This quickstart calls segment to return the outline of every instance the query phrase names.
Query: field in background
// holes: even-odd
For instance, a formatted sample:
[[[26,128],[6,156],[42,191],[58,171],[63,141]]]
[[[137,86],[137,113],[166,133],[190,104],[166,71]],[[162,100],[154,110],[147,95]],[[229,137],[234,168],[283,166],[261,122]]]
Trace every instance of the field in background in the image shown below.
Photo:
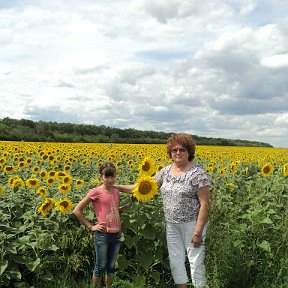
[[[152,171],[159,170],[170,162],[165,149],[166,145],[154,144],[87,144],[8,142],[1,141],[0,146],[0,208],[1,212],[0,235],[1,258],[0,271],[0,285],[12,287],[44,287],[48,282],[51,287],[65,287],[64,283],[71,287],[71,278],[79,286],[79,282],[84,283],[81,287],[90,287],[88,282],[94,262],[92,235],[70,214],[74,206],[91,188],[98,184],[98,168],[105,161],[115,162],[118,172],[117,181],[124,184],[133,183],[138,179],[144,160],[148,161]],[[288,254],[287,250],[288,230],[287,202],[288,194],[288,149],[215,146],[197,146],[195,159],[212,177],[210,213],[208,227],[206,260],[209,285],[214,288],[221,287],[288,287]],[[132,287],[173,287],[168,262],[165,240],[165,231],[161,206],[161,197],[157,196],[149,202],[135,202],[131,209],[124,211],[122,215],[123,222],[122,245],[117,264],[117,280],[114,287],[129,287],[127,283],[131,283]],[[122,204],[130,200],[123,194]],[[93,214],[87,211],[92,220]]]

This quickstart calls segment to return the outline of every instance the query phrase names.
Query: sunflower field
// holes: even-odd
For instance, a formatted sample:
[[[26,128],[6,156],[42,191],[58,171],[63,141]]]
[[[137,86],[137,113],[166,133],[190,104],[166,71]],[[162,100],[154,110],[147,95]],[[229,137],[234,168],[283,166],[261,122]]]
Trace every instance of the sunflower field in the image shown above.
[[[113,287],[164,287],[169,288],[174,286],[170,271],[166,243],[161,199],[152,175],[171,162],[166,153],[166,145],[154,144],[89,144],[10,142],[1,141],[0,149],[0,287],[90,287],[90,278],[94,263],[94,246],[92,233],[86,229],[72,213],[74,206],[85,196],[89,189],[99,184],[98,174],[100,165],[107,161],[113,162],[117,168],[117,184],[136,184],[132,199],[127,193],[121,193],[121,206],[132,202],[132,207],[122,210],[122,243],[116,266],[117,270]],[[239,147],[197,146],[195,160],[212,176],[212,184],[210,192],[210,207],[206,243],[206,267],[209,287],[218,288],[259,288],[288,288],[288,149]],[[87,207],[86,214],[92,222],[94,217],[91,207]]]

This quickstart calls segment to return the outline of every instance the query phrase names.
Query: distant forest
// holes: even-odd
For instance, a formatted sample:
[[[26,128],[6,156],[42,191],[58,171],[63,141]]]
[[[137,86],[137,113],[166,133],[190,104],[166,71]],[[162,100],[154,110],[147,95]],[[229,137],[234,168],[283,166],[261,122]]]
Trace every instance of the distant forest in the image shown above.
[[[0,120],[0,141],[17,141],[40,142],[55,142],[88,143],[119,143],[142,144],[161,144],[166,143],[167,140],[174,132],[169,133],[152,131],[144,131],[131,128],[124,129],[109,127],[102,125],[98,126],[94,125],[78,124],[38,121],[34,121],[25,119],[18,120],[7,117]],[[235,146],[271,147],[271,144],[254,141],[235,139],[231,139],[204,137],[192,135],[198,145]]]

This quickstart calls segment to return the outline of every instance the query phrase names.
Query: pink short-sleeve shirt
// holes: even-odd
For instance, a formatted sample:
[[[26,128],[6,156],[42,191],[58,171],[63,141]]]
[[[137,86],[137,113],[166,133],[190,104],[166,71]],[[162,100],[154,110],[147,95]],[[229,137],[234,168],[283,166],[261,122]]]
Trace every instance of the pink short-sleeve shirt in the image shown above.
[[[118,233],[121,229],[121,224],[119,212],[119,190],[114,188],[112,192],[107,192],[100,188],[101,187],[97,187],[90,190],[88,194],[92,202],[93,207],[96,218],[98,223],[106,226],[106,233]]]

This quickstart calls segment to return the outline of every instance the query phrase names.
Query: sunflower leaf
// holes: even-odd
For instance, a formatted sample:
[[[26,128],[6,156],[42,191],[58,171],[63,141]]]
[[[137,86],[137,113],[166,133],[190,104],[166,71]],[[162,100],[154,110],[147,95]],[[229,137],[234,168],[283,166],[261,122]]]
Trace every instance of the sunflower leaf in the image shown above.
[[[148,224],[145,225],[143,230],[139,232],[141,233],[140,234],[145,238],[150,240],[154,240],[156,236],[156,235],[155,231],[152,225],[148,223]]]
[[[144,269],[148,269],[151,265],[152,264],[154,259],[153,254],[149,251],[147,252],[146,250],[145,254],[142,254],[139,258],[139,262]]]
[[[265,240],[264,239],[261,243],[257,244],[258,247],[265,251],[270,252],[271,252],[271,250],[269,242]]]

